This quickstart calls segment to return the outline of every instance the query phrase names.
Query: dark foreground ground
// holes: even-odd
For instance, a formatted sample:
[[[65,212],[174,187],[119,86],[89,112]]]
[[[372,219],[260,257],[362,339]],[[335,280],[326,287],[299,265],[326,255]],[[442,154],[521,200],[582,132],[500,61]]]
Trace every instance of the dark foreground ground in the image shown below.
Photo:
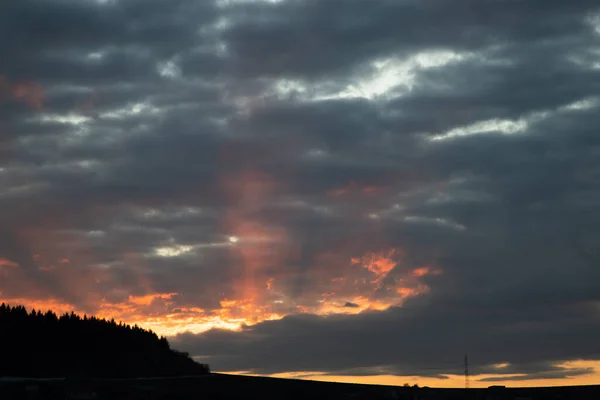
[[[206,376],[193,377],[128,380],[39,380],[32,381],[14,380],[0,380],[0,400],[23,399],[109,399],[113,400],[156,399],[174,400],[183,399],[335,399],[443,399],[502,400],[506,399],[557,400],[600,400],[600,385],[592,386],[512,389],[497,388],[483,389],[452,389],[412,388],[318,382],[295,380],[211,374]]]

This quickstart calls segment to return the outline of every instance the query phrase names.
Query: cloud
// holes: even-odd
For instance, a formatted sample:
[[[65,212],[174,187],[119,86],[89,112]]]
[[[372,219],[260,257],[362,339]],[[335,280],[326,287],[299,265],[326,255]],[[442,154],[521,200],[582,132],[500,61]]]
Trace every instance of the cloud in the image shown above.
[[[399,1],[349,2],[290,0],[276,2],[129,0],[106,2],[59,0],[25,0],[0,6],[0,300],[104,315],[143,325],[173,337],[177,346],[209,361],[215,370],[244,370],[267,373],[320,371],[327,374],[443,376],[461,371],[461,357],[468,352],[475,372],[484,379],[556,379],[590,372],[587,366],[561,367],[565,361],[599,359],[593,339],[599,328],[598,178],[599,62],[598,5],[593,1]]]
[[[490,373],[512,374],[532,374],[531,379],[543,377],[534,374],[551,372],[568,376],[573,370],[553,367],[553,361],[570,358],[593,359],[598,356],[593,339],[598,332],[597,317],[591,309],[566,310],[559,315],[536,308],[529,308],[520,312],[497,309],[484,318],[452,304],[444,305],[418,299],[381,313],[365,314],[358,317],[350,316],[321,317],[313,316],[290,316],[278,321],[266,322],[246,328],[241,332],[212,331],[199,335],[181,334],[174,339],[175,344],[210,362],[219,370],[247,370],[256,373],[272,373],[289,370],[300,371],[324,371],[333,375],[354,374],[358,368],[369,370],[371,374],[380,374],[383,368],[387,373],[407,376],[439,374],[461,374],[463,352],[470,352],[470,371],[474,375]],[[510,361],[510,368],[492,371],[488,365],[499,359]],[[577,341],[570,340],[574,331],[578,332]]]
[[[10,260],[2,258],[0,258],[0,267],[9,268],[14,268],[18,267],[18,264]]]
[[[480,378],[479,381],[484,382],[513,381],[522,381],[544,379],[562,379],[591,374],[594,372],[594,368],[571,368],[552,365],[545,368],[538,368],[536,372],[530,373],[526,373],[522,375],[504,375],[497,377]]]

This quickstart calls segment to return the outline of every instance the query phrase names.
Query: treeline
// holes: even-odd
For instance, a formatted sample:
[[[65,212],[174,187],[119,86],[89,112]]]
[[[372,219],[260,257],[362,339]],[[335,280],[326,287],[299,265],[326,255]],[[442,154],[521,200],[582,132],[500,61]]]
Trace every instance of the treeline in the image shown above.
[[[3,303],[0,307],[0,376],[35,377],[76,377],[121,378],[174,376],[206,374],[210,372],[208,365],[196,363],[188,354],[172,350],[166,338],[157,336],[154,332],[135,326],[131,326],[93,317],[82,317],[73,313],[58,316],[50,311],[44,313],[34,310],[28,313],[24,306],[11,307]]]

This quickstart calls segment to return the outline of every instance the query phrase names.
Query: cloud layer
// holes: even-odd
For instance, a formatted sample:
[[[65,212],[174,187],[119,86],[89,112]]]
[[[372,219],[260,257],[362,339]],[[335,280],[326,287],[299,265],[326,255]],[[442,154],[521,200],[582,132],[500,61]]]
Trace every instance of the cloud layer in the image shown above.
[[[173,337],[178,346],[208,361],[215,370],[265,373],[316,371],[341,375],[395,375],[443,376],[461,372],[461,355],[469,353],[474,374],[490,375],[487,380],[553,379],[591,373],[590,368],[565,366],[568,360],[599,360],[600,306],[599,234],[600,168],[600,7],[592,0],[387,1],[327,0],[240,1],[144,0],[25,0],[0,6],[0,300],[104,315],[139,323]]]

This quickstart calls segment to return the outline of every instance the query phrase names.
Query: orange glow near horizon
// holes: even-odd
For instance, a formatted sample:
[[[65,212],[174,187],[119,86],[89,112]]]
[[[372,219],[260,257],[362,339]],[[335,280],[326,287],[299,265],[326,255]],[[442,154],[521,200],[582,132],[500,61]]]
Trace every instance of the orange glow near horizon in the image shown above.
[[[267,375],[274,378],[297,379],[328,382],[367,384],[391,386],[402,386],[406,384],[441,388],[464,388],[464,375],[443,375],[445,379],[415,376],[377,375],[366,376],[332,375],[317,371],[302,372],[291,372]],[[501,385],[514,388],[521,387],[577,386],[582,385],[598,385],[600,381],[600,361],[589,361],[575,360],[557,365],[562,367],[575,368],[591,368],[595,371],[589,374],[559,379],[501,380],[507,376],[496,374],[475,375],[471,377],[471,388],[485,388],[495,385]],[[240,371],[238,372],[225,372],[225,374],[259,376],[255,374]],[[484,379],[494,379],[489,382]]]
[[[410,386],[415,385],[442,388],[464,388],[464,376],[458,375],[444,375],[449,379],[441,379],[416,376],[376,375],[370,376],[350,376],[330,375],[315,373],[304,374],[294,373],[290,375],[285,373],[272,375],[273,377],[312,380],[316,381],[380,385],[393,386],[402,386],[407,382]],[[597,385],[600,380],[600,373],[596,372],[588,375],[558,379],[536,379],[516,381],[514,380],[481,381],[480,379],[495,379],[502,378],[502,375],[484,375],[472,377],[470,387],[475,388],[485,388],[495,385],[502,385],[508,387],[537,387],[560,386]],[[595,365],[597,370],[600,371],[598,367],[599,362],[591,362],[586,366]]]
[[[143,274],[143,265],[138,257],[131,255],[127,258],[138,284],[148,294],[138,295],[127,295],[121,290],[115,290],[112,294],[123,300],[110,302],[93,288],[100,282],[112,282],[111,272],[105,269],[83,271],[75,269],[68,259],[60,258],[57,262],[45,263],[45,257],[37,253],[32,257],[39,270],[47,274],[54,274],[65,283],[75,297],[84,301],[85,306],[78,306],[53,298],[36,299],[20,298],[4,298],[0,292],[0,301],[15,305],[19,304],[38,310],[53,310],[59,314],[73,311],[79,314],[93,314],[101,318],[112,319],[129,324],[136,324],[167,336],[185,332],[200,333],[214,328],[238,331],[244,326],[249,326],[265,321],[281,319],[287,315],[305,313],[326,316],[338,314],[352,315],[367,312],[383,311],[393,306],[401,306],[406,298],[427,294],[431,289],[420,279],[437,271],[429,267],[422,267],[397,273],[394,285],[385,297],[374,298],[374,294],[380,289],[383,281],[401,262],[403,252],[394,248],[348,260],[348,274],[343,277],[330,278],[327,284],[331,290],[317,297],[292,298],[285,293],[286,289],[273,277],[263,278],[260,273],[263,265],[261,251],[267,251],[267,255],[273,255],[273,247],[261,250],[262,243],[245,243],[240,239],[239,246],[246,245],[246,249],[232,248],[233,252],[238,250],[245,267],[243,279],[233,283],[238,298],[220,298],[218,309],[204,309],[196,307],[177,307],[178,293],[161,293],[154,291],[148,277]],[[1,258],[0,266],[19,270],[17,263]],[[373,278],[359,278],[365,272]],[[325,263],[332,260],[324,256]],[[261,231],[264,237],[269,235]]]
[[[213,329],[240,331],[243,327],[304,313],[326,317],[334,315],[354,315],[367,312],[381,312],[392,307],[401,307],[406,298],[428,294],[430,289],[422,279],[442,272],[431,266],[405,266],[405,251],[400,248],[386,248],[347,258],[338,256],[351,249],[350,244],[342,244],[343,248],[330,249],[318,255],[315,261],[318,291],[304,293],[299,296],[292,296],[285,280],[293,277],[294,271],[286,269],[286,264],[299,258],[299,249],[282,221],[261,215],[261,208],[272,199],[280,184],[264,173],[249,168],[239,172],[224,176],[221,183],[226,196],[232,202],[222,222],[222,234],[226,239],[226,249],[239,267],[227,295],[221,294],[216,309],[208,309],[180,304],[180,294],[172,292],[164,293],[156,290],[148,274],[147,259],[133,251],[125,253],[124,262],[137,290],[135,295],[118,286],[118,282],[110,268],[78,268],[81,264],[94,266],[95,256],[92,246],[83,239],[76,238],[78,247],[84,249],[84,259],[73,257],[69,254],[55,254],[56,245],[38,229],[23,229],[21,235],[23,242],[29,243],[33,254],[32,259],[38,270],[61,281],[69,295],[64,298],[77,299],[72,304],[48,294],[40,298],[7,298],[0,292],[0,301],[14,305],[18,304],[44,311],[50,309],[60,314],[73,311],[81,315],[85,314],[118,321],[152,330],[161,336],[172,336],[185,332],[200,333]],[[350,190],[366,195],[379,191],[374,187],[357,187],[351,185]],[[115,288],[106,293],[98,288],[113,284]],[[28,292],[36,293],[33,281]],[[334,378],[322,376],[325,381]]]
[[[276,320],[292,314],[309,313],[325,317],[337,314],[355,315],[365,312],[379,312],[394,306],[402,306],[402,301],[408,297],[426,295],[431,290],[422,279],[428,276],[442,274],[442,270],[429,266],[406,269],[403,265],[402,250],[391,249],[348,260],[349,275],[329,279],[332,290],[318,295],[320,299],[317,303],[295,303],[291,300],[286,312],[279,312],[265,293],[280,292],[279,281],[272,277],[263,280],[255,279],[244,293],[252,293],[256,298],[236,299],[220,299],[219,308],[213,310],[196,307],[177,307],[178,293],[152,293],[150,282],[139,276],[140,282],[145,284],[148,290],[147,294],[125,296],[120,302],[99,301],[94,309],[84,309],[56,299],[5,298],[0,292],[0,301],[13,305],[22,304],[30,310],[34,308],[43,312],[50,309],[61,315],[73,311],[81,315],[85,314],[118,321],[152,330],[162,336],[172,336],[183,332],[200,333],[212,329],[239,331],[243,327],[270,320]],[[339,382],[401,386],[405,384],[435,387],[464,387],[463,376],[448,375],[443,379],[412,376],[375,375],[371,376],[349,376],[329,375],[317,371],[313,372],[292,372],[270,375],[274,377]],[[472,377],[470,386],[483,388],[493,385],[503,385],[510,387],[551,386],[596,384],[600,379],[600,373],[594,373],[562,379],[502,380],[502,374],[478,375]],[[377,300],[371,296],[390,273],[395,273],[395,287],[388,297]],[[342,294],[349,293],[345,286],[354,281],[351,271],[367,273],[378,279],[361,281],[353,288],[362,290],[354,295]],[[573,361],[560,365],[569,368],[593,368],[600,372],[600,362]],[[72,284],[83,284],[80,291],[85,291],[93,275],[71,276]],[[71,263],[64,258],[54,263],[57,269],[48,269],[46,273],[51,274],[60,273],[60,268],[67,268],[66,273]],[[2,257],[0,266],[18,272],[20,266]],[[40,267],[45,267],[43,255],[37,254],[33,257]],[[500,370],[506,367],[507,363],[500,363],[495,366]],[[88,298],[95,299],[97,295],[89,294]],[[481,381],[488,378],[501,380]],[[110,275],[101,278],[110,280]]]

